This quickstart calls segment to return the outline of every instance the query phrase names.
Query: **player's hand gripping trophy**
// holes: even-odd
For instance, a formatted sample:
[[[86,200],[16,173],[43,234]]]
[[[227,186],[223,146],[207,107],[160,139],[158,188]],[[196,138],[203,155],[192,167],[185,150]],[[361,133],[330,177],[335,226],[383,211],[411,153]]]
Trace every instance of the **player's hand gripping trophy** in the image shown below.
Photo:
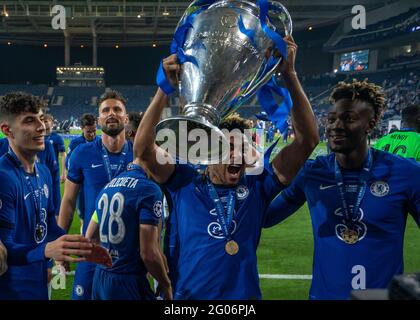
[[[157,144],[161,145],[165,139],[159,140],[159,130],[168,129],[176,136],[177,146],[168,150],[177,159],[204,164],[219,163],[229,155],[229,145],[221,130],[216,126],[226,117],[255,95],[260,88],[269,81],[287,52],[287,46],[283,40],[283,36],[290,36],[292,32],[292,21],[286,8],[278,2],[264,0],[254,1],[235,0],[209,1],[197,0],[190,5],[179,22],[171,48],[172,53],[176,53],[179,61],[182,65],[178,83],[179,94],[182,111],[180,115],[162,120],[157,127]],[[188,152],[197,140],[187,138],[194,129],[207,138],[206,153]]]

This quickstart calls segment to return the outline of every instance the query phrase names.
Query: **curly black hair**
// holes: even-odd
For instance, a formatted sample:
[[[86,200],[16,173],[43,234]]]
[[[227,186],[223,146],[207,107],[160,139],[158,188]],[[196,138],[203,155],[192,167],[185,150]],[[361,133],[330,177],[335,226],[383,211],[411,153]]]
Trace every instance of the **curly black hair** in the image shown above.
[[[239,117],[241,116],[237,113],[233,113],[227,117],[219,124],[219,128],[222,129],[228,129],[226,130],[231,131],[234,129],[239,129],[243,134],[244,130],[253,128],[252,127],[252,122],[249,120]]]
[[[374,111],[374,118],[377,124],[381,118],[386,107],[386,97],[383,91],[382,87],[370,82],[369,83],[367,78],[362,81],[356,80],[358,79],[353,79],[352,83],[343,82],[339,82],[333,90],[329,98],[331,103],[335,103],[337,101],[342,99],[357,100],[363,101],[371,105]]]
[[[5,120],[9,120],[16,117],[21,114],[25,112],[38,113],[44,106],[44,102],[39,98],[33,95],[23,92],[12,92],[7,94],[0,98],[0,119],[4,121]]]

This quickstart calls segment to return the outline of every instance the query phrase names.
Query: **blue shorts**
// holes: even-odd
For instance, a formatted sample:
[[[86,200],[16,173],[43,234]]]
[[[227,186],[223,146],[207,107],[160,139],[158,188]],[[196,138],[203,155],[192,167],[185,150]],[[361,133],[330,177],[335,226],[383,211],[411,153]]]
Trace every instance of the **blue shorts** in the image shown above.
[[[154,300],[156,299],[150,287],[150,285],[146,277],[144,276],[124,274],[120,274],[107,271],[97,266],[94,276],[92,294],[92,300]]]
[[[77,264],[74,280],[73,287],[72,296],[72,300],[91,300],[92,292],[92,288],[93,278],[95,270],[96,264],[86,262],[82,262]]]

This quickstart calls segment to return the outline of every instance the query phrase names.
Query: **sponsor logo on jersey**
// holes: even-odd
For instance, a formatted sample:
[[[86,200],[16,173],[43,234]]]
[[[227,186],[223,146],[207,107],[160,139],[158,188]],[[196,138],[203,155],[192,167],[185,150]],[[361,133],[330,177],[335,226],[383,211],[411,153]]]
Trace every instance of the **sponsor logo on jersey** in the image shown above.
[[[44,207],[43,209],[42,207],[40,217],[40,221],[38,222],[37,223],[35,227],[34,236],[36,243],[42,243],[45,239],[47,235],[47,221],[46,223],[47,217],[47,213]]]
[[[367,233],[367,226],[362,222],[364,215],[363,211],[360,207],[356,216],[352,218],[353,225],[350,228],[347,224],[344,215],[343,209],[340,207],[334,211],[334,215],[340,218],[340,222],[335,225],[335,231],[337,238],[346,243],[344,236],[349,229],[354,230],[357,234],[357,241],[360,241],[364,239]],[[353,206],[351,204],[348,209],[352,210]]]
[[[225,237],[221,226],[219,222],[211,222],[208,226],[207,231],[210,236],[217,239],[224,239]],[[232,230],[231,234],[233,234],[236,232],[237,224],[235,220],[232,220]]]

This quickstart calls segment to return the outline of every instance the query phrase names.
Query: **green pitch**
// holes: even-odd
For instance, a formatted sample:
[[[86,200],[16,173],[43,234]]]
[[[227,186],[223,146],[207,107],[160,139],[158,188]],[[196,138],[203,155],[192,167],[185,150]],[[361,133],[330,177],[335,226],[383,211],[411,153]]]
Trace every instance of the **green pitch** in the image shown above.
[[[310,218],[307,206],[305,205],[297,212],[280,224],[272,228],[263,230],[261,240],[258,251],[259,274],[282,275],[311,275],[312,267],[313,238]],[[268,300],[277,299],[307,299],[310,286],[310,280],[261,279],[260,283],[262,288],[263,298]],[[405,272],[418,272],[420,269],[420,256],[418,253],[418,245],[420,242],[420,233],[418,228],[412,218],[408,217],[405,239],[404,252]],[[66,290],[53,290],[52,299],[70,299],[72,286],[73,276],[67,276]],[[80,224],[76,214],[71,229],[71,233],[80,233]],[[325,144],[321,143],[314,152],[312,157],[325,153]],[[72,271],[76,267],[72,264]]]

